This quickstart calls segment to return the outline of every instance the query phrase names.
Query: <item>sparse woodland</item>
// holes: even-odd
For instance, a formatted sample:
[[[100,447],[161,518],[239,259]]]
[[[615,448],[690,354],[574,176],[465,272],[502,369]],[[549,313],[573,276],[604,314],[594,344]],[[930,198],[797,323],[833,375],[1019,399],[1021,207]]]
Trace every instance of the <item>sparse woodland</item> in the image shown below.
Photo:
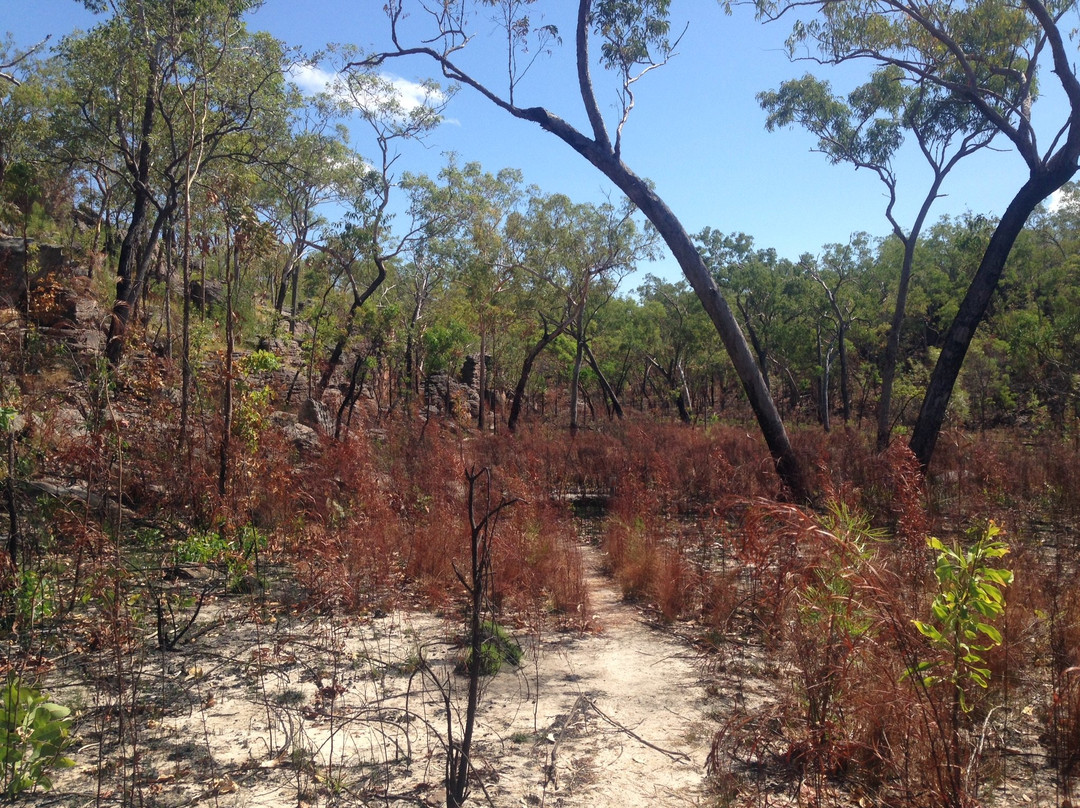
[[[396,49],[379,55],[335,50],[338,84],[315,98],[297,90],[289,71],[307,58],[258,30],[258,5],[246,0],[114,0],[91,30],[35,47],[0,46],[0,435],[3,442],[0,586],[0,788],[12,803],[77,806],[595,804],[563,768],[591,719],[691,772],[696,784],[638,804],[725,806],[1068,806],[1080,781],[1080,265],[1080,193],[1070,184],[1080,153],[1080,126],[1071,116],[1040,152],[1030,128],[1036,76],[1061,82],[1076,116],[1074,3],[980,1],[933,11],[940,48],[912,34],[928,22],[905,2],[835,2],[792,37],[826,64],[872,58],[873,76],[846,99],[809,77],[760,96],[771,125],[809,128],[830,160],[876,171],[895,203],[894,151],[906,137],[920,144],[935,177],[916,223],[882,215],[887,237],[859,233],[791,260],[720,223],[693,236],[618,155],[635,82],[672,55],[666,2],[584,2],[566,24],[580,61],[622,90],[622,118],[604,122],[584,69],[587,136],[542,107],[515,106],[457,67],[467,3],[440,4],[424,46],[408,44],[401,2],[387,4]],[[539,714],[542,657],[601,636],[593,559],[631,611],[695,657],[693,755],[648,739],[583,693],[551,724]],[[395,59],[429,60],[436,74],[566,141],[630,199],[590,205],[526,185],[519,170],[449,156],[436,177],[410,172],[405,153],[437,126],[453,93],[431,82],[422,103],[405,105],[378,68]],[[930,208],[955,161],[988,146],[1017,150],[1033,176],[1009,209],[935,219]],[[511,49],[558,37],[504,2]],[[646,275],[649,259],[670,248],[687,279]],[[508,748],[542,762],[512,783]],[[492,735],[494,705],[526,721]],[[516,675],[528,693],[512,698],[496,684]]]

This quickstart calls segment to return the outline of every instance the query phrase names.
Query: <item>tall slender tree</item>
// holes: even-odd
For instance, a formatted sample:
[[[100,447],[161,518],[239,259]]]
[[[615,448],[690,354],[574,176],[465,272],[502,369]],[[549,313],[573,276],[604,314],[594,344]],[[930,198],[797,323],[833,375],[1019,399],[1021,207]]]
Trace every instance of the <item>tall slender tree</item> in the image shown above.
[[[843,162],[874,173],[886,188],[885,215],[893,233],[903,246],[902,262],[895,290],[893,312],[881,365],[881,385],[877,413],[877,449],[887,448],[892,428],[892,394],[915,253],[922,228],[948,174],[963,159],[990,144],[997,130],[971,107],[937,85],[926,83],[913,86],[905,85],[903,71],[892,65],[876,71],[868,82],[852,91],[844,100],[833,95],[829,84],[811,75],[783,83],[778,91],[762,93],[757,98],[768,114],[767,129],[798,123],[818,138],[816,148],[834,164]],[[896,211],[899,190],[894,158],[903,138],[910,133],[931,171],[931,178],[912,222],[905,228]]]
[[[572,25],[578,92],[587,114],[588,132],[581,131],[564,118],[543,106],[522,106],[518,101],[520,79],[535,65],[535,58],[558,38],[558,28],[550,24],[533,25],[528,3],[511,0],[488,2],[449,1],[436,4],[414,4],[433,26],[429,34],[419,34],[418,45],[407,42],[404,21],[413,5],[402,0],[387,2],[392,48],[354,63],[353,70],[372,70],[392,59],[415,56],[432,59],[445,77],[470,88],[513,117],[534,123],[556,136],[607,177],[634,202],[664,239],[716,328],[735,367],[780,476],[792,496],[803,501],[811,498],[810,484],[739,325],[680,220],[646,179],[637,175],[622,159],[623,130],[636,103],[636,84],[650,72],[663,66],[674,54],[679,39],[670,35],[669,0],[579,0]],[[471,12],[492,5],[503,24],[508,51],[502,91],[458,63],[458,57],[471,39]],[[593,50],[598,45],[600,65],[613,77],[618,105],[612,122],[606,120],[599,104],[592,76]]]
[[[520,279],[536,298],[551,297],[553,311],[538,310],[543,332],[527,353],[514,394],[507,426],[513,432],[519,420],[531,369],[539,354],[564,333],[572,333],[576,346],[575,371],[571,379],[570,429],[577,429],[577,389],[582,362],[587,358],[588,328],[598,309],[611,298],[622,278],[650,253],[651,237],[639,229],[632,218],[632,208],[609,205],[574,204],[564,195],[533,196],[526,212],[512,218],[508,228],[513,246],[517,244],[522,251],[513,257]],[[609,386],[607,395],[619,405]]]
[[[118,261],[116,294],[105,352],[113,365],[121,359],[133,310],[141,298],[157,242],[198,170],[214,155],[223,156],[242,157],[248,148],[234,137],[250,129],[258,114],[269,106],[266,93],[282,86],[283,52],[279,43],[266,35],[250,35],[241,17],[258,4],[253,0],[83,0],[95,12],[111,11],[111,16],[85,34],[66,37],[58,49],[58,58],[74,106],[60,111],[58,123],[68,150],[106,171],[117,171],[132,196]],[[119,155],[119,165],[107,158]]]
[[[929,464],[963,360],[996,290],[1010,252],[1032,211],[1073,177],[1080,166],[1080,86],[1075,67],[1075,31],[1067,26],[1077,10],[1077,0],[975,0],[961,4],[905,0],[810,0],[795,2],[758,0],[759,12],[772,19],[794,9],[817,10],[816,16],[798,21],[788,44],[793,53],[814,50],[813,60],[833,64],[867,60],[877,67],[897,70],[908,85],[942,93],[974,109],[972,127],[991,127],[1010,142],[1027,167],[1028,176],[1003,213],[945,337],[910,440],[910,447],[925,469]],[[1037,96],[1045,96],[1048,82],[1053,82],[1066,102],[1060,118],[1046,126],[1038,126],[1034,114]],[[1049,71],[1042,70],[1044,58],[1050,60]]]

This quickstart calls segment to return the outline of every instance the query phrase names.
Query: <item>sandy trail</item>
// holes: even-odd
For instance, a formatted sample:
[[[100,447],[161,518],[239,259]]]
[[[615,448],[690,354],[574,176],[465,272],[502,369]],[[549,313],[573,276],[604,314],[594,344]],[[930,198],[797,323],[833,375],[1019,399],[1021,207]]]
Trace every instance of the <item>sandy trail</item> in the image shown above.
[[[488,685],[481,710],[485,734],[479,747],[498,779],[489,793],[497,805],[600,806],[669,806],[695,804],[701,794],[704,761],[711,738],[701,716],[704,695],[693,650],[665,632],[650,626],[636,608],[623,602],[613,583],[601,571],[602,555],[590,545],[582,548],[592,609],[591,623],[599,632],[580,635],[555,635],[543,639],[538,658],[527,660],[517,679],[502,673]],[[506,741],[529,734],[527,744]]]
[[[460,719],[466,680],[453,672],[461,626],[425,613],[398,613],[377,619],[308,617],[261,611],[246,599],[226,598],[214,603],[215,618],[173,653],[149,655],[137,663],[139,687],[126,693],[141,721],[136,738],[117,739],[107,692],[84,675],[58,676],[53,684],[62,701],[84,703],[75,768],[61,772],[52,798],[65,805],[117,805],[133,801],[152,808],[211,805],[215,808],[274,808],[334,805],[444,806],[446,702],[436,682],[449,691],[454,720]],[[703,713],[704,692],[692,650],[665,631],[654,628],[636,608],[623,602],[613,583],[601,571],[602,553],[588,543],[581,547],[591,604],[590,632],[555,632],[523,640],[527,654],[521,666],[485,680],[473,750],[476,784],[468,802],[473,806],[693,806],[702,796],[704,762],[711,738]],[[417,664],[422,649],[435,674],[427,676]],[[103,657],[99,676],[108,676],[110,662]]]

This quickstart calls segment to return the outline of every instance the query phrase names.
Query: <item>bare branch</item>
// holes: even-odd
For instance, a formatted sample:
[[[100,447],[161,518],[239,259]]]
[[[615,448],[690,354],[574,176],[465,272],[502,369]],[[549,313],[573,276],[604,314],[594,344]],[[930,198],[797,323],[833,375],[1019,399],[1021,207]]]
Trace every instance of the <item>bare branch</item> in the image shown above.
[[[51,35],[46,35],[42,40],[35,44],[25,51],[18,54],[5,62],[0,62],[0,80],[4,80],[16,86],[20,86],[21,82],[16,77],[12,69],[17,67],[29,58],[36,52],[43,47],[46,42],[51,38]]]

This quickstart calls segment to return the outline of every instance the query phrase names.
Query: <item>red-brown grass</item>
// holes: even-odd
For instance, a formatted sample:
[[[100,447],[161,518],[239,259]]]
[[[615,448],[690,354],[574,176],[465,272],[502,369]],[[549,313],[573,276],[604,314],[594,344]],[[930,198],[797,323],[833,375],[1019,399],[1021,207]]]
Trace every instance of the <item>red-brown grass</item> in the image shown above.
[[[465,594],[458,575],[468,568],[470,520],[466,470],[508,453],[504,441],[496,438],[464,443],[455,430],[394,424],[370,448],[357,438],[328,449],[306,490],[314,506],[310,515],[316,525],[310,532],[319,540],[305,542],[306,565],[321,567],[306,578],[326,589],[339,589],[335,600],[346,608],[360,608],[374,599],[383,605],[394,594],[409,591],[434,608],[450,608]],[[473,518],[479,519],[504,500],[513,504],[499,512],[492,535],[492,582],[494,602],[505,611],[523,613],[538,608],[561,614],[585,614],[585,590],[570,508],[551,498],[533,473],[515,476],[530,469],[525,462],[496,469],[490,490],[477,490]]]

